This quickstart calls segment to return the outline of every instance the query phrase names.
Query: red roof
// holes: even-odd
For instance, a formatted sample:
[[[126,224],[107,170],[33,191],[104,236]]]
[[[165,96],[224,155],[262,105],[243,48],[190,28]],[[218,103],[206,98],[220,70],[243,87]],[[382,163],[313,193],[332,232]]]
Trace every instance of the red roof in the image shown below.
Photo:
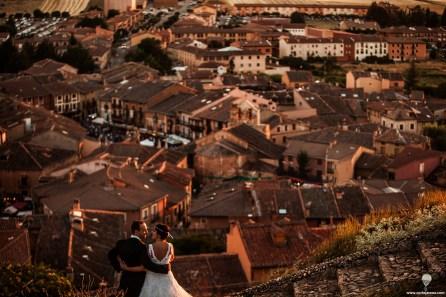
[[[258,267],[277,267],[290,266],[297,260],[307,257],[313,249],[328,236],[320,230],[313,232],[305,223],[285,222],[277,224],[239,224],[240,232],[245,248],[253,268]],[[277,232],[274,230],[280,230],[286,234],[286,244],[282,247],[275,244],[272,238],[272,232]]]
[[[424,150],[419,148],[411,147],[407,147],[402,151],[396,155],[394,161],[388,167],[394,169],[400,168],[410,163],[424,160],[434,158],[441,158],[443,154],[441,152],[432,150]]]

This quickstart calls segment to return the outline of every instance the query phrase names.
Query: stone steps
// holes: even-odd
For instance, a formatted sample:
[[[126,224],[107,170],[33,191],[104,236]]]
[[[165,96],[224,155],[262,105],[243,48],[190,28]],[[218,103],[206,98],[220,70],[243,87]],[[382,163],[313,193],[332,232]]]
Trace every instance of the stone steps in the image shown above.
[[[338,285],[342,296],[360,296],[368,287],[373,286],[384,281],[379,269],[378,263],[367,263],[362,265],[349,268],[342,268],[337,270],[338,281]]]
[[[338,282],[335,278],[331,280],[307,280],[299,282],[294,283],[294,297],[310,297],[314,296],[327,297],[331,297],[340,296],[340,290],[339,292]]]
[[[409,279],[419,279],[422,274],[423,268],[422,262],[419,255],[415,252],[405,252],[407,253],[395,254],[391,254],[387,255],[379,256],[378,260],[380,271],[382,276],[385,281],[399,281]]]
[[[446,270],[446,243],[430,242],[418,243],[417,248],[405,250],[400,252],[385,254],[369,259],[354,267],[337,269],[335,277],[320,276],[298,281],[293,284],[294,293],[293,297],[301,297],[320,296],[324,297],[347,296],[367,296],[371,293],[384,288],[389,285],[398,283],[404,281],[413,281],[421,278],[423,273],[428,273],[445,276]]]
[[[422,260],[426,266],[429,273],[442,275],[446,274],[446,243],[432,242],[423,242],[418,244],[418,249]]]

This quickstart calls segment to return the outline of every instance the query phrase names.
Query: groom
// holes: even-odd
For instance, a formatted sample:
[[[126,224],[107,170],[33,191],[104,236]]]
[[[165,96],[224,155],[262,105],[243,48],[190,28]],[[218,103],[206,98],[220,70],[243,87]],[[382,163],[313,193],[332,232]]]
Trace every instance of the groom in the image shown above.
[[[117,271],[121,271],[120,265],[118,259],[118,255],[129,267],[133,267],[143,265],[146,269],[154,272],[167,274],[170,269],[170,265],[158,265],[152,262],[149,257],[147,252],[147,248],[145,243],[148,233],[147,225],[142,221],[134,221],[131,226],[131,237],[127,239],[118,241],[113,249],[107,254],[113,268]],[[144,283],[146,272],[134,272],[122,271],[119,288],[126,292],[124,297],[138,297]]]

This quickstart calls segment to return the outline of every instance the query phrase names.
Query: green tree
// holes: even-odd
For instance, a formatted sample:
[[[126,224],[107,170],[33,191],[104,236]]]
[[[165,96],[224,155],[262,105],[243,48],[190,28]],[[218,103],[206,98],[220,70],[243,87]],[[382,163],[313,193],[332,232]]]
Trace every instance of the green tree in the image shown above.
[[[55,11],[51,12],[51,17],[56,17],[57,18],[61,17],[61,12],[59,11]]]
[[[57,60],[58,59],[58,55],[56,53],[54,46],[46,39],[45,39],[38,45],[36,51],[35,49],[35,53],[34,60],[37,61],[42,60],[48,58]]]
[[[446,7],[443,11],[443,13],[441,17],[441,26],[446,26]]]
[[[113,9],[109,9],[111,10],[108,10],[107,17],[108,19],[120,14],[118,10]]]
[[[159,70],[161,74],[171,73],[172,65],[172,61],[166,53],[160,46],[160,42],[152,38],[149,38],[142,40],[140,44],[134,49],[128,53],[125,59],[129,61],[143,62],[153,68]]]
[[[311,70],[314,68],[309,62],[304,60],[301,58],[289,56],[290,57],[284,57],[279,60],[280,65],[287,66],[288,66],[293,69],[298,70]]]
[[[84,18],[79,21],[76,25],[76,27],[86,27],[95,28],[98,26],[105,29],[107,28],[107,24],[104,20],[104,19],[96,17],[97,18]]]
[[[381,27],[385,27],[389,25],[389,20],[390,22],[389,16],[386,9],[375,2],[373,2],[368,9],[366,16],[366,19],[376,21]]]
[[[297,156],[297,160],[298,166],[299,176],[303,178],[307,177],[308,168],[309,162],[309,157],[307,153],[308,152],[302,151],[301,150]]]
[[[446,99],[446,82],[442,82],[444,83],[439,84],[435,91],[435,96],[441,98]]]
[[[305,22],[305,20],[304,15],[296,11],[292,13],[290,17],[291,19],[291,23],[300,23],[304,24]]]
[[[210,40],[208,44],[208,48],[213,49],[219,49],[223,47],[223,45],[220,41],[216,40]]]
[[[33,45],[28,42],[25,42],[20,53],[19,54],[19,60],[21,64],[20,68],[22,69],[26,69],[30,67],[34,62],[35,50]]]
[[[0,267],[0,282],[3,286],[0,286],[0,296],[5,297],[14,297],[18,296],[35,297],[45,296],[60,297],[69,297],[74,296],[72,286],[69,280],[55,271],[42,265],[33,266],[29,265],[4,265]]]
[[[45,14],[39,9],[37,9],[33,11],[33,15],[35,19],[36,18],[40,19],[45,17]]]
[[[70,46],[74,46],[74,45],[78,44],[78,42],[76,38],[75,38],[73,34],[71,34],[69,42]]]
[[[426,13],[423,8],[422,8],[418,5],[410,9],[408,17],[409,19],[409,24],[412,26],[424,26],[426,23]]]
[[[70,13],[66,11],[62,12],[61,16],[64,18],[66,18],[70,17]]]
[[[11,36],[15,36],[17,32],[17,31],[14,19],[13,18],[9,18],[4,24],[0,25],[0,32],[6,32],[10,34]]]
[[[412,60],[408,69],[405,74],[405,89],[408,91],[410,91],[414,89],[417,83],[417,72],[415,62],[416,61]]]
[[[431,27],[438,27],[440,23],[440,16],[435,12],[430,11],[429,7],[427,10],[426,8],[426,26]]]
[[[2,57],[2,63],[0,63],[0,72],[11,73],[15,73],[22,69],[20,69],[20,62],[18,58],[18,53],[17,48],[12,44],[12,40],[11,38],[1,44],[0,47],[0,57]]]
[[[113,42],[115,43],[119,41],[121,39],[128,36],[129,34],[130,33],[126,30],[121,28],[122,29],[118,29],[114,34],[114,38]]]
[[[61,58],[61,61],[70,65],[78,69],[79,73],[93,73],[96,67],[93,59],[90,54],[88,50],[84,48],[79,44],[74,46],[70,46]]]

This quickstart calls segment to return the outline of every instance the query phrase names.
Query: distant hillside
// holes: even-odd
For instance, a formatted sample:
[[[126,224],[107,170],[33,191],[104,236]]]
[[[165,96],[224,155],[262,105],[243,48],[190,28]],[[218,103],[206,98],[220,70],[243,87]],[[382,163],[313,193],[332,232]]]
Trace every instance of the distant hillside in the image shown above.
[[[242,3],[255,3],[270,4],[268,3],[277,4],[284,4],[284,3],[300,5],[315,5],[319,4],[324,5],[330,4],[337,5],[369,5],[374,2],[382,2],[380,0],[375,1],[371,0],[334,0],[226,0],[227,4]],[[395,5],[402,7],[412,7],[418,5],[428,8],[441,14],[446,6],[446,2],[442,0],[388,0],[383,2],[388,2]]]

